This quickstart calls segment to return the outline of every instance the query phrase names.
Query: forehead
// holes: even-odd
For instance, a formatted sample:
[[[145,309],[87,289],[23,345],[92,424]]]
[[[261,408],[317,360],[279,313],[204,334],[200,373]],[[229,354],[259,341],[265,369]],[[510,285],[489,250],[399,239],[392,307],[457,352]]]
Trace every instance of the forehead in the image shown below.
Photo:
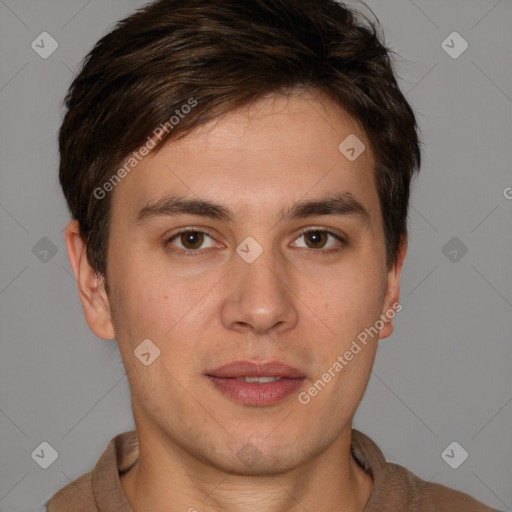
[[[338,106],[321,96],[307,93],[285,96],[270,96],[247,107],[231,112],[200,126],[181,139],[169,141],[157,151],[145,157],[116,188],[114,196],[114,211],[121,208],[134,222],[145,205],[166,196],[210,199],[229,206],[235,217],[239,214],[249,218],[254,214],[262,215],[263,205],[265,211],[280,211],[301,200],[339,192],[348,192],[369,210],[374,210],[378,201],[374,177],[374,163],[368,139],[358,124]]]

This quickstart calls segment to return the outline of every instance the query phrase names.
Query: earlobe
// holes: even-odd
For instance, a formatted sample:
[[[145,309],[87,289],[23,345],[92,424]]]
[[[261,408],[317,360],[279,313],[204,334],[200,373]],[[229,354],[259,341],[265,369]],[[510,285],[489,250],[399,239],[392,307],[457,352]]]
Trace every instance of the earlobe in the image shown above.
[[[401,241],[395,263],[388,273],[387,280],[387,287],[381,318],[384,323],[384,327],[380,330],[379,339],[383,339],[389,337],[393,331],[393,320],[397,312],[401,309],[401,305],[399,305],[400,291],[400,279],[404,261],[407,250],[408,242],[407,238],[405,235]]]
[[[80,236],[78,223],[76,220],[72,220],[65,229],[65,240],[69,258],[70,264],[72,268],[85,317],[88,324],[93,333],[98,337],[104,339],[111,339],[115,338],[115,334],[111,317],[109,300],[105,290],[104,279],[102,276],[98,276],[89,263],[86,252],[86,244]]]

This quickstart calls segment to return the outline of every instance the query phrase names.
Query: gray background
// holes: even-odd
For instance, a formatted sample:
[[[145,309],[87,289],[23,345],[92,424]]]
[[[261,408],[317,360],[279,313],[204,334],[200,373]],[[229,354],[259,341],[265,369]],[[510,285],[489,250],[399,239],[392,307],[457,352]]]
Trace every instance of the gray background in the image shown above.
[[[382,23],[387,44],[401,56],[396,66],[403,91],[417,114],[424,144],[424,165],[413,187],[410,215],[410,244],[402,279],[402,311],[398,314],[394,336],[380,342],[374,373],[353,425],[375,440],[389,460],[405,466],[422,478],[462,490],[499,510],[512,510],[512,374],[510,367],[512,352],[512,226],[512,175],[512,2],[508,0],[373,0],[368,3]],[[91,470],[112,436],[134,428],[127,382],[115,342],[97,339],[86,326],[67,257],[62,232],[69,218],[57,179],[56,135],[63,110],[61,102],[81,59],[114,22],[144,3],[136,0],[52,0],[48,1],[0,0],[1,67],[0,88],[0,157],[1,161],[0,218],[2,247],[0,264],[1,390],[0,429],[0,511],[15,512],[41,510],[54,492],[84,473]],[[470,454],[467,460],[455,470],[444,461],[440,453],[455,440]],[[58,459],[47,469],[42,469],[30,455],[45,440],[58,452]],[[454,60],[440,45],[455,30],[470,44],[467,50]],[[46,30],[60,45],[53,54],[44,60],[30,46]],[[457,51],[460,43],[447,41]]]

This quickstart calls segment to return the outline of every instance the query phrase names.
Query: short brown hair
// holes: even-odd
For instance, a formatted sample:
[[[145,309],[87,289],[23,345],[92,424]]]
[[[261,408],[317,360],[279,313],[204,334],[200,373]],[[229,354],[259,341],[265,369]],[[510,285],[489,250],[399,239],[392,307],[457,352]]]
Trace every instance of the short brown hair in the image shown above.
[[[117,24],[112,31],[100,39],[85,59],[65,98],[66,113],[59,134],[60,167],[59,178],[72,218],[78,220],[80,233],[86,243],[88,260],[95,272],[105,276],[112,193],[100,199],[95,191],[114,177],[115,171],[162,126],[186,104],[195,101],[194,107],[163,135],[157,147],[169,139],[182,137],[200,124],[273,93],[287,93],[299,87],[321,92],[351,115],[362,127],[370,142],[375,161],[375,176],[383,218],[388,268],[395,262],[401,239],[406,236],[410,181],[415,170],[419,170],[421,157],[415,117],[396,82],[389,53],[378,37],[379,22],[373,23],[365,16],[334,0],[158,0],[138,10]]]

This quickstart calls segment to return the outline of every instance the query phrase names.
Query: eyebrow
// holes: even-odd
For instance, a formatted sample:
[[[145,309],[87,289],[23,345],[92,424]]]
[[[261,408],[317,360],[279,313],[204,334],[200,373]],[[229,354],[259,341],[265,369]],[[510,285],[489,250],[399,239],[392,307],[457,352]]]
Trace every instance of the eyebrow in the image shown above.
[[[232,223],[236,217],[234,211],[229,207],[207,200],[192,199],[176,196],[167,196],[147,204],[139,210],[136,219],[136,224],[142,224],[159,217],[170,217],[189,214]],[[332,194],[324,198],[306,201],[300,201],[281,212],[282,220],[292,220],[301,219],[313,216],[347,216],[355,219],[370,227],[370,214],[360,201],[347,191],[337,194]]]

